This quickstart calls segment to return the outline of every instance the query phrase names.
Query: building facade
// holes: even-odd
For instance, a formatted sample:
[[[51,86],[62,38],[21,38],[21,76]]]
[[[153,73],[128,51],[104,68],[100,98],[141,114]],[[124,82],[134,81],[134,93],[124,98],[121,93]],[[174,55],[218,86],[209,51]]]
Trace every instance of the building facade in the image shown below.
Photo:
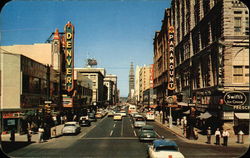
[[[74,70],[78,72],[78,74],[86,77],[90,79],[93,83],[92,89],[93,91],[92,101],[93,105],[100,105],[100,106],[104,105],[105,100],[104,99],[104,79],[106,74],[106,70],[103,68],[75,68]]]
[[[131,62],[129,74],[129,93],[128,97],[131,102],[134,102],[134,98],[135,88],[135,80],[134,69],[133,62]]]
[[[249,10],[242,2],[235,0],[215,0],[211,1],[207,0],[173,0],[171,4],[171,23],[174,27],[175,32],[175,55],[176,93],[179,101],[194,104],[197,110],[203,112],[207,111],[220,120],[233,120],[236,113],[244,113],[249,112],[249,81]]]
[[[3,116],[1,122],[2,126],[1,127],[3,131],[7,132],[13,129],[18,133],[22,133],[26,132],[27,128],[27,119],[28,115],[33,115],[38,112],[39,109],[44,108],[45,101],[51,101],[51,105],[54,109],[59,108],[61,104],[60,100],[59,85],[59,81],[58,72],[54,70],[50,66],[39,63],[34,60],[19,54],[15,54],[7,52],[3,52],[1,49],[1,56],[0,60],[1,68],[1,84],[0,109]],[[38,125],[38,122],[33,122],[37,125]]]
[[[168,61],[168,51],[169,47],[168,40],[168,31],[170,23],[170,9],[165,9],[164,15],[164,19],[162,21],[161,31],[157,31],[156,30],[153,44],[154,46],[154,53],[153,62],[154,60],[153,67],[153,84],[154,90],[156,94],[156,100],[158,104],[158,105],[162,106],[165,102],[166,96],[168,95],[169,91],[167,90],[168,76],[168,65],[167,67]]]
[[[119,96],[117,86],[117,75],[109,74],[107,74],[105,78],[105,80],[110,81],[110,91],[109,95],[110,97],[109,96],[111,103],[110,101],[110,105],[114,105],[118,103],[119,101]]]

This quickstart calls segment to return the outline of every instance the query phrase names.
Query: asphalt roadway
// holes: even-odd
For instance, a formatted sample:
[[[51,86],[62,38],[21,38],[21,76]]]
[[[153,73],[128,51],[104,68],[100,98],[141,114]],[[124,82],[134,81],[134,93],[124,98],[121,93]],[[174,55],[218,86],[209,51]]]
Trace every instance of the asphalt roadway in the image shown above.
[[[82,127],[82,132],[77,135],[71,135],[58,137],[43,143],[33,143],[24,147],[11,152],[7,153],[8,156],[13,157],[71,157],[94,158],[143,158],[147,157],[147,147],[150,142],[139,142],[137,135],[139,130],[134,128],[130,117],[128,116],[122,119],[122,121],[114,121],[112,117],[105,117],[97,122],[93,123],[91,127]],[[155,130],[159,137],[163,136],[167,139],[175,140],[180,149],[180,152],[187,158],[237,158],[241,156],[246,153],[247,149],[246,147],[236,147],[212,146],[188,143],[164,128],[161,125],[154,122],[147,122],[147,124],[153,125]]]

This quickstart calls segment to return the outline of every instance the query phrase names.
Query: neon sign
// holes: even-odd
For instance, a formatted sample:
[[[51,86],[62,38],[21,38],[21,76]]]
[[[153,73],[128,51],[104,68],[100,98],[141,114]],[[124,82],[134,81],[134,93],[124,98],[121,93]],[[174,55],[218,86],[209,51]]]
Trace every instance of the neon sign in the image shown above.
[[[174,59],[174,28],[173,26],[169,26],[168,35],[168,43],[169,47],[168,54],[168,88],[169,90],[173,90],[175,89],[175,85],[174,64],[175,64]]]
[[[65,79],[66,89],[68,92],[72,91],[74,87],[73,82],[74,84],[74,70],[73,72],[74,64],[73,62],[74,58],[74,26],[70,23],[72,22],[68,22],[65,26],[64,28],[65,36],[65,66],[66,70]]]

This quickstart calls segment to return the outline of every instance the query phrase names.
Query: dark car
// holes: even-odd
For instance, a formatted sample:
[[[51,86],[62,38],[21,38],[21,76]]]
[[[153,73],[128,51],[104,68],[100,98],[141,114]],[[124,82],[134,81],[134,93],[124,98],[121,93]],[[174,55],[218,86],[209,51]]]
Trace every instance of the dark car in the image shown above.
[[[87,127],[91,126],[91,121],[90,120],[82,119],[84,120],[80,120],[79,123],[80,126],[89,126]]]
[[[88,118],[89,116],[88,120],[92,122],[98,121],[97,120],[94,113],[88,113]]]

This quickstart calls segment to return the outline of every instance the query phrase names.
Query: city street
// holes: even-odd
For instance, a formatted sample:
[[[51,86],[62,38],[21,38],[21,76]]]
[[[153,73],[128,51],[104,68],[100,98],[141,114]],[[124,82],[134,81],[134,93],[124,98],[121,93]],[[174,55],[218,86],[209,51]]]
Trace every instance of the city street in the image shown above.
[[[142,158],[147,157],[147,147],[148,143],[140,142],[137,136],[138,130],[133,128],[131,119],[127,116],[128,117],[124,117],[122,121],[113,121],[113,117],[105,117],[101,120],[99,120],[90,127],[82,127],[82,131],[79,135],[74,135],[64,136],[47,141],[49,142],[39,143],[34,143],[21,149],[8,153],[8,156],[15,157],[94,157],[92,158],[101,157],[105,158],[108,157],[127,157]],[[179,146],[181,151],[185,157],[189,158],[218,157],[222,158],[239,157],[246,151],[246,148],[240,147],[234,147],[212,146],[196,144],[191,144],[184,141],[155,122],[147,122],[147,124],[153,125],[155,130],[159,136],[163,136],[167,139],[174,140]]]

